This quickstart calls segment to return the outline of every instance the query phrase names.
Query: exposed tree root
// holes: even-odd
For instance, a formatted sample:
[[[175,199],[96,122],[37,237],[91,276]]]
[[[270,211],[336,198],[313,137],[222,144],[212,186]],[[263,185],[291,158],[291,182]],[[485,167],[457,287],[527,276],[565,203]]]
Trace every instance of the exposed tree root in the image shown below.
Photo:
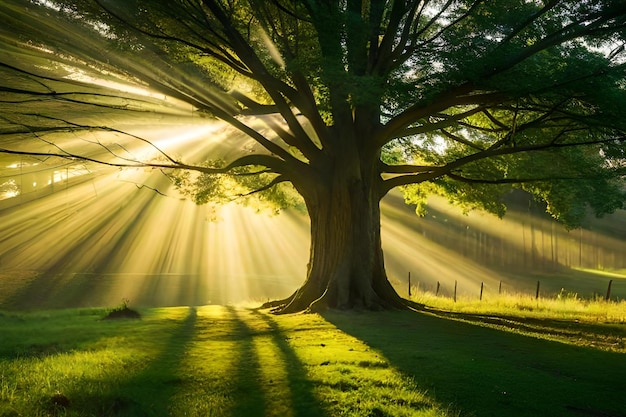
[[[294,299],[297,293],[297,291],[293,293],[293,294],[286,298],[278,300],[272,300],[265,303],[259,308],[263,309],[278,309],[287,305]]]
[[[387,283],[380,286],[371,299],[363,300],[359,299],[353,300],[349,303],[345,304],[337,304],[337,298],[332,290],[326,289],[323,294],[316,298],[307,290],[306,286],[301,288],[290,296],[284,299],[271,301],[264,303],[260,308],[267,309],[271,309],[272,314],[288,314],[304,312],[309,313],[320,313],[329,309],[346,310],[376,311],[395,310],[424,310],[424,305],[400,297],[387,280]]]

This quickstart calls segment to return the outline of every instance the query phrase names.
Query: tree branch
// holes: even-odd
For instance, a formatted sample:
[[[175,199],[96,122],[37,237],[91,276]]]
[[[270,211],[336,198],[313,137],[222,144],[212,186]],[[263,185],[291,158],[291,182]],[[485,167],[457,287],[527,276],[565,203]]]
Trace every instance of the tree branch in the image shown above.
[[[214,0],[203,0],[204,4],[213,14],[223,27],[230,44],[236,52],[238,56],[251,70],[256,75],[255,79],[260,83],[273,100],[283,118],[293,133],[293,144],[310,160],[315,159],[319,154],[319,150],[310,139],[302,126],[293,113],[292,109],[284,98],[288,97],[294,104],[302,100],[298,98],[299,93],[285,83],[271,75],[271,74],[249,44],[237,29],[233,26],[232,22],[224,12],[220,4]]]
[[[482,106],[478,106],[470,110],[458,114],[450,115],[440,113],[430,117],[437,117],[443,119],[442,121],[432,123],[428,121],[419,126],[414,127],[410,127],[398,132],[389,139],[391,140],[424,133],[437,131],[458,124],[459,121],[482,111],[485,108]]]
[[[37,135],[37,133],[64,132],[91,131],[95,130],[105,132],[114,133],[118,133],[123,135],[140,141],[147,144],[173,164],[180,164],[180,162],[174,159],[152,142],[144,138],[118,129],[105,126],[84,125],[72,122],[61,118],[37,114],[26,114],[49,120],[65,123],[68,126],[46,127],[32,126],[11,121],[10,122],[14,124],[23,126],[26,130],[25,132],[11,132],[8,134],[30,133],[35,135],[39,140],[43,140],[47,143],[56,147],[63,152],[67,152],[55,144],[43,139]],[[99,145],[106,149],[108,152],[121,159],[126,159],[116,155],[107,147],[99,143]],[[1,119],[10,120],[5,117],[0,116]]]
[[[401,165],[391,165],[381,162],[380,165],[380,169],[382,174],[405,174],[430,173],[440,168],[433,166],[425,166],[405,164]]]
[[[517,178],[484,179],[466,177],[453,173],[449,173],[445,175],[452,179],[462,182],[472,184],[486,184],[493,185],[516,184],[532,183],[559,180],[581,180],[590,179],[591,177],[587,175],[585,176],[562,176],[538,177],[534,178],[530,177],[526,178],[521,177]]]
[[[238,198],[247,197],[267,190],[280,183],[284,182],[288,182],[290,181],[287,177],[283,175],[278,175],[280,176],[275,177],[272,181],[265,185],[259,188],[254,190],[247,193],[239,194],[233,201],[237,199]]]
[[[410,107],[387,122],[383,128],[378,132],[373,139],[374,146],[380,148],[393,139],[402,134],[403,130],[417,121],[432,114],[440,113],[452,107],[464,105],[475,105],[482,106],[492,103],[500,102],[506,99],[505,95],[501,93],[493,93],[471,94],[474,89],[473,83],[464,83],[440,95],[428,104],[418,103]]]
[[[444,129],[440,130],[443,135],[451,140],[469,147],[470,148],[480,151],[484,150],[484,148],[460,136],[453,134],[449,132]]]
[[[596,145],[607,143],[626,142],[626,136],[604,139],[600,139],[566,143],[558,143],[553,141],[546,143],[515,147],[505,148],[491,148],[463,157],[457,159],[442,166],[434,166],[429,170],[424,169],[424,167],[416,167],[415,171],[410,171],[408,167],[404,169],[410,174],[396,176],[383,181],[383,196],[392,189],[398,186],[419,183],[432,180],[439,177],[454,175],[454,171],[463,166],[477,161],[499,156],[509,155],[563,148]]]

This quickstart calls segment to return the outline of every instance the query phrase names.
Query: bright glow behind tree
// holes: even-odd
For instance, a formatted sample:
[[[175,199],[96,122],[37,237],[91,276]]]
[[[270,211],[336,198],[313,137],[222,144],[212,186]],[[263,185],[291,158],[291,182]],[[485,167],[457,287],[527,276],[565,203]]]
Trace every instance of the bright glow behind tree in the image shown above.
[[[27,2],[14,0],[2,7],[6,16],[5,49],[20,52],[4,58],[3,71],[13,82],[2,90],[15,99],[2,127],[9,134],[2,152],[100,161],[117,166],[148,166],[163,169],[179,188],[199,202],[253,197],[282,206],[297,206],[303,201],[310,219],[311,241],[307,278],[300,290],[275,305],[285,312],[325,306],[379,308],[406,306],[387,280],[381,243],[379,202],[390,190],[401,186],[408,200],[420,205],[430,193],[442,194],[466,208],[480,208],[502,215],[502,196],[519,187],[546,202],[549,213],[570,227],[579,224],[588,208],[603,215],[623,206],[624,79],[624,32],[626,5],[619,1],[362,1],[330,2],[234,1],[82,1],[29,4],[30,14],[20,10]],[[231,135],[210,153],[172,154],[155,145],[156,159],[129,153],[125,141],[146,144],[142,138],[101,119],[132,119],[146,112],[167,114],[181,111],[180,101],[188,104],[197,114],[222,120],[241,135],[236,142]],[[135,91],[111,93],[111,82],[97,89],[82,80],[63,78],[44,55],[47,50],[58,54],[57,62],[119,80],[126,78],[177,101],[166,110],[161,99]],[[97,130],[119,135],[119,142],[107,144],[85,138]],[[60,132],[90,143],[92,150],[74,148]],[[39,145],[36,151],[22,147],[24,136]],[[26,52],[20,34],[39,47]],[[37,103],[38,112],[23,109],[28,102]],[[82,42],[67,42],[70,33]]]

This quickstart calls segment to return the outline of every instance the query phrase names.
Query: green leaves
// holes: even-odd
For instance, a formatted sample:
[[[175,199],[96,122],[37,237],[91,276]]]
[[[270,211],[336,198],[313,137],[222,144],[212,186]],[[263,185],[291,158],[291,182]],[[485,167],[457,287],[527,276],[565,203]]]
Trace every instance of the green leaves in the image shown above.
[[[181,170],[168,173],[169,177],[180,192],[189,197],[197,204],[201,205],[208,204],[215,207],[233,202],[252,207],[258,211],[276,212],[280,209],[289,208],[294,208],[298,210],[304,210],[303,202],[301,198],[292,186],[281,179],[279,175],[270,172],[262,167],[248,165],[233,168],[224,173],[197,173]],[[208,168],[222,168],[226,163],[222,160],[214,160],[203,164]]]
[[[262,204],[299,205],[283,182],[296,180],[296,189],[323,184],[328,168],[344,162],[356,166],[374,167],[381,152],[384,163],[375,175],[383,194],[395,186],[404,186],[408,199],[419,204],[429,192],[441,193],[465,208],[481,208],[502,215],[500,196],[513,187],[522,187],[549,202],[552,215],[573,226],[588,206],[603,214],[620,206],[626,132],[626,37],[626,6],[621,0],[488,0],[375,2],[354,0],[329,2],[240,0],[225,2],[214,0],[137,1],[97,0],[34,2],[7,0],[0,9],[7,28],[0,28],[4,38],[19,45],[33,44],[40,75],[50,75],[68,62],[100,74],[112,72],[188,104],[191,110],[222,119],[257,143],[249,148],[252,154],[276,156],[268,168],[261,163],[225,168],[218,155],[208,155],[213,162],[195,167],[199,173],[175,175],[178,186],[199,203],[260,199]],[[49,93],[51,100],[60,101],[52,82],[25,75],[18,77],[31,91]],[[57,52],[58,68],[40,68],[44,48]],[[205,167],[223,168],[207,174]],[[7,45],[4,50],[28,49]],[[236,149],[242,144],[226,144]]]
[[[524,184],[521,187],[546,203],[548,212],[556,219],[569,228],[581,226],[590,210],[597,216],[610,213],[623,207],[626,200],[626,190],[622,179],[614,174],[611,169],[606,169],[605,160],[596,146],[595,151],[572,148],[549,153],[543,158],[533,158],[538,167],[538,172],[545,172],[550,180]]]

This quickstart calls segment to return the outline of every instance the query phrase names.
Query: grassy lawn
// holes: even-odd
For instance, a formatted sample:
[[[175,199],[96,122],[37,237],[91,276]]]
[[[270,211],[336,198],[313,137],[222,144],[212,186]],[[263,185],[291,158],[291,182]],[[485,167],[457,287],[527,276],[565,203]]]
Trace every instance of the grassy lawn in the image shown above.
[[[423,312],[397,312],[363,313],[330,311],[322,316],[309,314],[274,316],[265,311],[219,306],[143,309],[141,320],[102,320],[105,310],[61,310],[26,313],[0,313],[0,416],[356,416],[626,416],[623,394],[626,371],[625,323],[602,320],[575,321],[550,318],[500,316],[433,308]],[[623,302],[617,308],[626,309]]]
[[[619,325],[566,322],[547,319],[524,319],[514,320],[510,317],[498,320],[494,317],[475,314],[450,314],[439,310],[432,313],[417,314],[408,312],[383,313],[370,315],[328,314],[327,319],[345,332],[366,343],[381,354],[400,371],[412,377],[419,389],[430,393],[433,400],[443,404],[453,404],[462,416],[626,416],[626,406],[624,402],[624,377],[626,370],[625,340],[626,326]]]

